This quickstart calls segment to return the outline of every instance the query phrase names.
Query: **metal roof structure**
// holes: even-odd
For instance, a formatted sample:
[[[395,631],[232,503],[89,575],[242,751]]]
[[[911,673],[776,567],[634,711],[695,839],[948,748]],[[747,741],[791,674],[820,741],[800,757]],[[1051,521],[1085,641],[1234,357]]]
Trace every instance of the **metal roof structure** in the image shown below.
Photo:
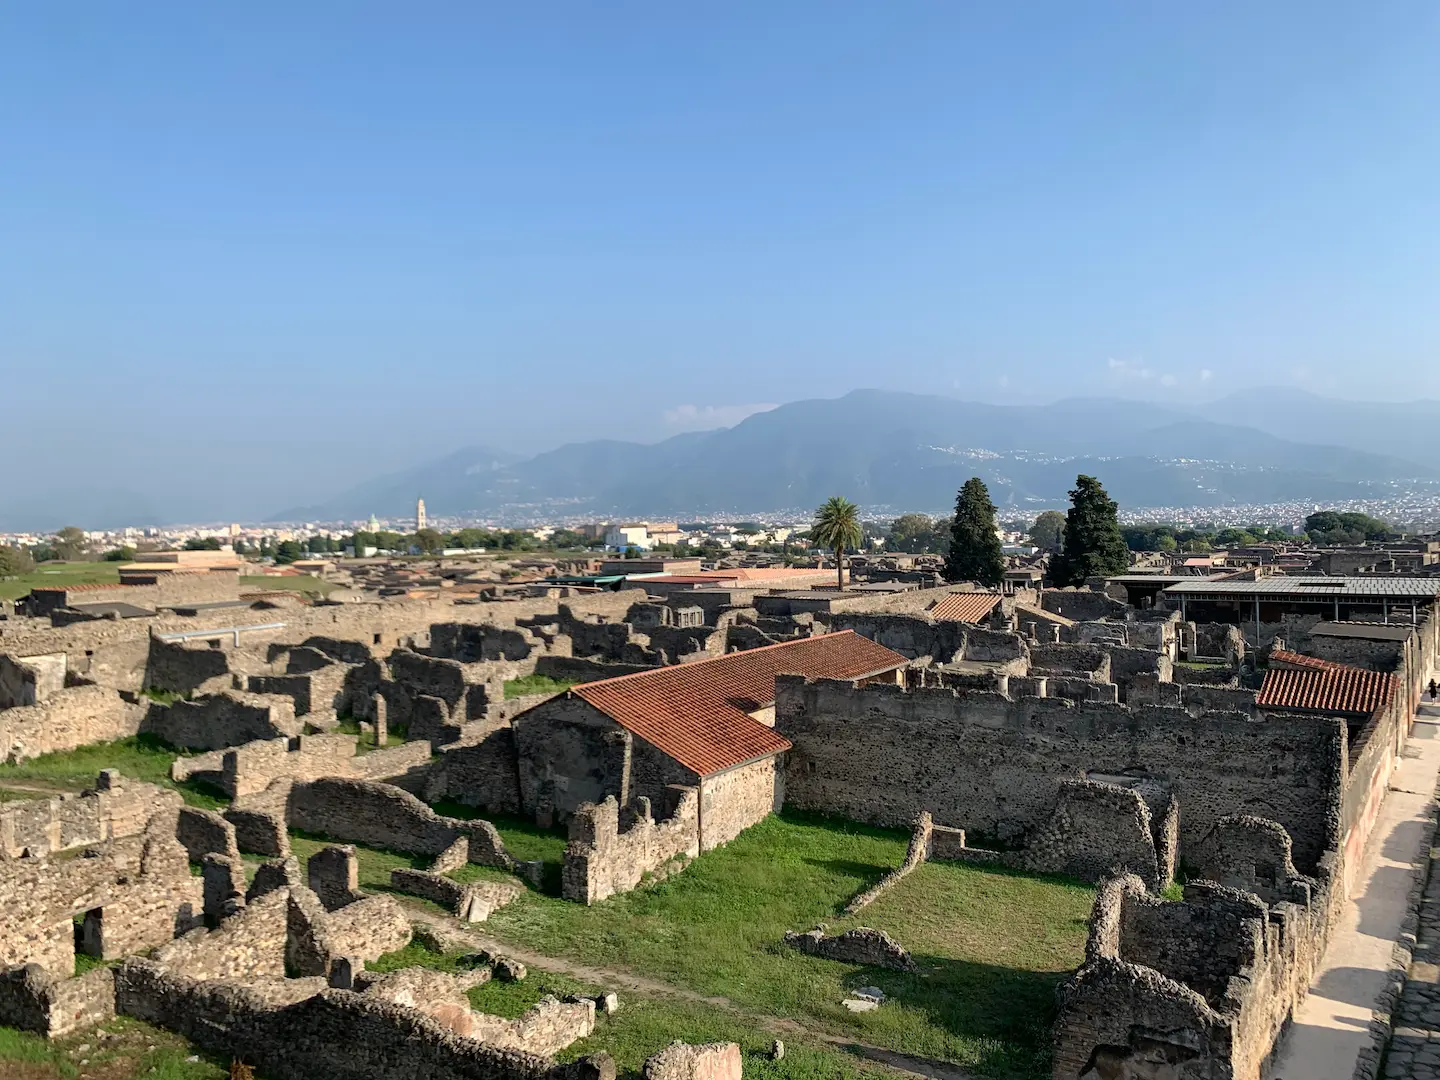
[[[1288,598],[1319,602],[1336,599],[1378,602],[1382,600],[1433,600],[1440,595],[1440,579],[1377,576],[1371,577],[1276,576],[1252,580],[1199,580],[1182,582],[1166,587],[1166,595],[1206,600]]]
[[[1415,631],[1408,625],[1379,624],[1350,622],[1322,622],[1311,628],[1310,635],[1315,636],[1350,638],[1369,640],[1403,641]]]

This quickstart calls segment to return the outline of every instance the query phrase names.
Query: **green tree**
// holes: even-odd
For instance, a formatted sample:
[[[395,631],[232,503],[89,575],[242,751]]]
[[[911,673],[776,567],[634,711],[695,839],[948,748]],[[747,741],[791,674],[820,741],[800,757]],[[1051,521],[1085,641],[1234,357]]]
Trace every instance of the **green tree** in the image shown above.
[[[277,546],[274,553],[274,560],[277,565],[284,565],[293,563],[302,558],[305,554],[297,540],[283,540]]]
[[[124,562],[133,561],[136,555],[135,549],[127,546],[123,546],[106,552],[102,555],[102,561],[117,562]]]
[[[87,550],[88,542],[83,531],[76,526],[67,526],[57,532],[52,545],[56,559],[71,561],[81,558]]]
[[[1052,583],[1060,586],[1083,584],[1088,577],[1103,577],[1123,572],[1130,565],[1129,552],[1118,522],[1118,507],[1096,478],[1082,474],[1077,477],[1077,486],[1070,493],[1071,507],[1067,514],[1063,552],[1052,560],[1049,573]]]
[[[552,533],[547,542],[547,546],[553,550],[568,550],[583,549],[587,543],[585,539],[579,532],[563,528],[559,528]]]
[[[415,544],[424,554],[438,554],[444,550],[444,539],[438,531],[429,527],[417,531],[413,538]]]
[[[191,551],[220,551],[222,546],[220,539],[216,537],[208,537],[204,538],[192,538],[187,540],[184,545],[184,550]]]
[[[408,549],[408,544],[405,537],[396,532],[382,530],[374,534],[375,546],[381,550],[396,551],[403,551]]]
[[[843,554],[846,548],[857,548],[864,538],[857,505],[842,497],[836,496],[830,498],[817,510],[814,524],[810,531],[810,537],[819,547],[831,549],[835,552],[837,567],[837,584],[840,589],[844,588]]]
[[[1056,553],[1063,549],[1065,525],[1065,515],[1058,511],[1052,510],[1042,512],[1030,527],[1028,535],[1032,544],[1043,552]]]
[[[942,522],[923,514],[913,513],[900,516],[891,523],[886,543],[887,550],[914,554],[943,552],[948,546],[949,539]]]
[[[11,546],[0,546],[0,578],[20,576],[34,571],[35,567],[35,561],[31,554],[22,548]]]
[[[995,507],[982,480],[977,477],[967,481],[957,494],[951,532],[949,549],[942,573],[948,582],[974,581],[987,586],[998,586],[1004,579],[1005,563],[1001,541],[996,529]]]

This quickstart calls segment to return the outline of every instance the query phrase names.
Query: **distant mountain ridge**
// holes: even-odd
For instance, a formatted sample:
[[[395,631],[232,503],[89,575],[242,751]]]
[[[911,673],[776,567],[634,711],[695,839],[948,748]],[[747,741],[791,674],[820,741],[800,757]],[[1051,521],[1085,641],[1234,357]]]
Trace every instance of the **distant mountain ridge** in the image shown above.
[[[1305,425],[1276,409],[1244,416],[1253,423],[1236,423],[1240,402],[1215,402],[1195,412],[1111,398],[1071,399],[1044,406],[979,404],[946,397],[861,389],[839,398],[800,400],[748,418],[732,428],[680,435],[651,446],[608,439],[571,444],[527,458],[484,446],[469,447],[406,471],[367,482],[317,505],[283,511],[271,520],[341,520],[410,514],[419,495],[432,515],[533,516],[587,515],[684,516],[811,507],[836,493],[868,506],[913,509],[946,507],[963,481],[974,474],[986,480],[998,505],[1029,508],[1061,501],[1079,471],[1097,474],[1123,506],[1177,506],[1375,497],[1377,486],[1408,479],[1440,480],[1437,466],[1359,446],[1283,437],[1258,426],[1264,419],[1288,431]],[[1406,427],[1405,448],[1423,450],[1424,439],[1407,437],[1418,407],[1398,406],[1389,424],[1368,413],[1371,442],[1388,441],[1387,426]],[[1314,398],[1340,416],[1350,404]],[[1311,402],[1302,407],[1313,416],[1322,410]]]

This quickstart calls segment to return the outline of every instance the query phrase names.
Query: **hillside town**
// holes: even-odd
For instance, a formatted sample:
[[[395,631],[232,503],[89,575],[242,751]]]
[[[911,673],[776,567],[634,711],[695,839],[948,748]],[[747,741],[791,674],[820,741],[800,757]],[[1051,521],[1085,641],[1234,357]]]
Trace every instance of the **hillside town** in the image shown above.
[[[263,1077],[611,1077],[634,1068],[667,1080],[733,1080],[746,1067],[886,1068],[904,1073],[1094,1078],[1310,1077],[1321,1058],[1351,1060],[1356,1075],[1397,1075],[1432,1052],[1429,892],[1437,776],[1440,538],[1405,535],[1364,514],[1316,510],[1300,533],[1125,526],[1099,479],[1080,475],[1068,510],[1007,531],[979,478],[965,483],[949,521],[913,515],[870,537],[856,505],[837,495],[796,528],[711,530],[699,544],[672,522],[592,522],[557,550],[480,550],[430,527],[422,501],[406,533],[375,529],[262,555],[237,535],[128,550],[120,561],[88,536],[37,537],[72,556],[14,576],[0,621],[0,1022],[81,1056],[137,1023],[241,1074]],[[932,919],[1045,956],[1027,996],[1005,964],[960,978]],[[696,1025],[686,1004],[714,991],[714,964],[742,979],[797,979],[790,1003],[738,988],[713,1023]],[[783,870],[803,850],[848,852],[856,829],[880,847],[820,877]],[[742,928],[692,909],[722,898],[745,914]],[[1084,912],[1070,932],[1040,930],[1059,905]],[[976,1008],[988,995],[1007,996],[1004,1022]],[[113,568],[114,580],[74,580],[75,567]],[[647,931],[629,921],[641,895]]]

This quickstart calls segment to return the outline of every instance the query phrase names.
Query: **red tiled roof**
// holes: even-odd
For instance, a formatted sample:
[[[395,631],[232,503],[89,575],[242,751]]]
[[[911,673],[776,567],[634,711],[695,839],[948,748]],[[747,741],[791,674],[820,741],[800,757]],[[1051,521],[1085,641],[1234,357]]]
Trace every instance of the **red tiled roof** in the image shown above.
[[[1258,707],[1274,709],[1370,716],[1390,703],[1395,693],[1396,681],[1393,675],[1318,660],[1325,667],[1270,668],[1255,701]]]
[[[80,583],[75,584],[56,586],[40,586],[32,588],[30,592],[43,592],[47,593],[64,592],[83,592],[127,588],[123,583]]]
[[[1269,658],[1270,667],[1291,668],[1297,668],[1311,670],[1324,670],[1345,669],[1345,665],[1280,649],[1272,649]]]
[[[997,593],[975,591],[953,593],[937,601],[928,611],[932,619],[942,621],[957,621],[976,624],[987,617],[999,603],[1001,598]]]
[[[839,679],[856,678],[897,668],[907,663],[906,658],[849,630],[730,654],[703,661],[676,665],[574,686],[571,692],[702,777],[789,749],[791,742],[748,714],[774,703],[776,675],[787,674]]]

